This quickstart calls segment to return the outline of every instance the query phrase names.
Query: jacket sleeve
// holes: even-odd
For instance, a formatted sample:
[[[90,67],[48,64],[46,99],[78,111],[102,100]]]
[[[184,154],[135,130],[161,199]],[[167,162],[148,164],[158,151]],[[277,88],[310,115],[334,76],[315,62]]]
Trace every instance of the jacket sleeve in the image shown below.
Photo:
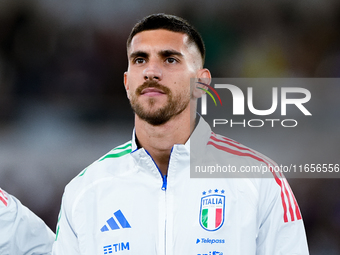
[[[258,224],[259,228],[258,235],[256,240],[257,244],[257,250],[256,254],[267,255],[279,254],[286,255],[307,255],[309,254],[304,226],[300,211],[298,205],[286,178],[266,178],[262,179],[261,190],[261,196],[262,198],[259,205]]]
[[[60,212],[58,217],[58,221],[56,233],[56,238],[53,247],[52,254],[55,255],[70,255],[68,254],[76,255],[80,254],[78,239],[72,223],[72,213],[71,215],[72,207],[72,203],[68,202],[68,198],[66,193],[64,193],[61,206]]]
[[[27,207],[23,206],[19,200],[13,196],[0,189],[0,254],[33,255],[44,255],[51,254],[52,246],[55,236],[54,234],[44,222],[31,211]]]

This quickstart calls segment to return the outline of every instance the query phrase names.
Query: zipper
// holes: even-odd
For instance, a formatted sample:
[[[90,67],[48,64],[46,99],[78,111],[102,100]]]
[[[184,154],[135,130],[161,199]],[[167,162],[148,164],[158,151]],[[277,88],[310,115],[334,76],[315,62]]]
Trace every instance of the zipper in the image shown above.
[[[164,191],[166,191],[167,185],[167,175],[163,175],[160,173],[162,175],[163,183],[162,188],[160,188]]]
[[[144,149],[148,155],[149,155],[156,167],[162,179],[162,185],[161,190],[165,192],[162,195],[163,197],[164,195],[164,200],[162,201],[163,207],[162,205],[164,216],[164,223],[163,221],[160,225],[159,223],[160,230],[159,228],[160,233],[163,233],[164,235],[160,237],[160,241],[163,239],[163,242],[160,242],[160,247],[159,247],[161,252],[163,252],[162,254],[166,255],[167,251],[166,252],[167,242],[167,205],[166,198],[167,194],[165,191],[167,190],[167,175],[163,175],[156,163],[152,157],[147,150]],[[171,158],[171,153],[172,155],[173,148],[172,148],[170,153],[170,157],[168,158]],[[161,225],[164,224],[163,226]]]
[[[156,163],[153,159],[152,157],[146,149],[144,149],[148,155],[149,155],[153,162],[160,174],[162,179],[162,185],[161,190],[166,191],[167,187],[167,175],[163,175],[160,170]],[[170,155],[171,157],[171,152]],[[172,153],[172,150],[171,151]]]

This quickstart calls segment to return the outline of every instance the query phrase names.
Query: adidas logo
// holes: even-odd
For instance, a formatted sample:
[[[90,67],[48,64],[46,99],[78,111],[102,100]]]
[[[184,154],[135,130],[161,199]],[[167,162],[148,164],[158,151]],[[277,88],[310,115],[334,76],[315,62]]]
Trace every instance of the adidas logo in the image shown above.
[[[103,232],[109,231],[109,227],[112,230],[114,230],[122,228],[131,228],[130,224],[129,223],[121,211],[122,210],[119,210],[114,213],[115,218],[113,217],[112,217],[107,220],[107,224],[106,224],[100,229],[102,233]],[[119,226],[118,224],[119,222]]]

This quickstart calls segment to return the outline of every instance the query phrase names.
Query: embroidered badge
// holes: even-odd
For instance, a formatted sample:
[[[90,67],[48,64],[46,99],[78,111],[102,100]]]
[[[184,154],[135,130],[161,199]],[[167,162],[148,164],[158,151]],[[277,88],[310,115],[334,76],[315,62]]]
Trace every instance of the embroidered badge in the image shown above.
[[[223,225],[224,221],[225,209],[225,201],[224,190],[219,191],[218,188],[214,190],[209,190],[208,192],[204,191],[202,194],[200,209],[200,214],[199,221],[202,228],[208,231],[215,231],[219,229]]]

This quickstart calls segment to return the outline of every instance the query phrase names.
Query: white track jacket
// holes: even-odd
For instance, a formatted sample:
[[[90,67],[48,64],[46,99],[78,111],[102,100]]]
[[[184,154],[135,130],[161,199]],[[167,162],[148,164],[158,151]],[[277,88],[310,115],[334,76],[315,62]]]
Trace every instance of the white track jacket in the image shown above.
[[[305,232],[299,208],[286,179],[277,177],[269,178],[190,178],[190,143],[193,139],[197,147],[202,148],[201,155],[191,155],[198,158],[204,157],[220,164],[243,165],[258,165],[269,160],[260,154],[234,141],[212,133],[208,124],[201,118],[191,137],[185,145],[174,145],[171,153],[167,176],[162,176],[158,168],[146,150],[136,146],[134,135],[132,140],[114,149],[85,169],[65,187],[57,229],[57,237],[53,247],[53,254],[58,255],[95,255],[126,255],[130,254],[161,255],[220,255],[224,254],[239,255],[261,254],[266,255],[307,255],[308,250]]]
[[[51,254],[52,250],[52,246],[56,235],[46,226],[44,222],[26,207],[22,205],[18,199],[11,195],[0,189],[0,255],[44,255]]]

